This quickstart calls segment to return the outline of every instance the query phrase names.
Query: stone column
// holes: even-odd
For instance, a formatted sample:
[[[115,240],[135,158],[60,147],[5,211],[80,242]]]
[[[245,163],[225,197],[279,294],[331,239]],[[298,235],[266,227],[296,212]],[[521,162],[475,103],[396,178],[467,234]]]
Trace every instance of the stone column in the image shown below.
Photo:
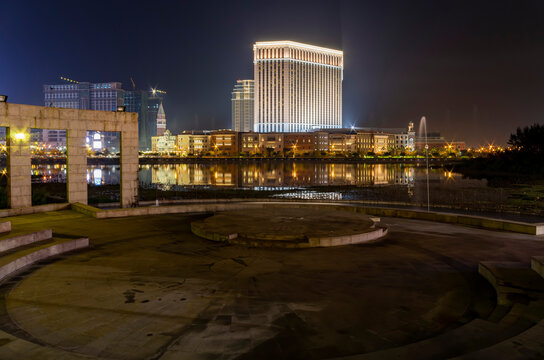
[[[67,154],[67,158],[66,162],[67,168],[67,197],[69,203],[78,203],[88,204],[87,180],[86,176],[87,172],[87,154],[85,142],[86,134],[86,130],[78,129],[66,130]]]
[[[138,201],[138,187],[139,183],[138,176],[138,140],[137,121],[134,126],[126,126],[132,129],[126,130],[120,132],[120,147],[121,151],[120,158],[121,175],[120,179],[121,199],[121,207],[125,208],[130,207]]]
[[[19,130],[8,127],[6,130],[6,143],[8,152],[7,163],[7,186],[8,206],[12,208],[32,207],[31,170],[30,145],[30,129],[23,129]]]

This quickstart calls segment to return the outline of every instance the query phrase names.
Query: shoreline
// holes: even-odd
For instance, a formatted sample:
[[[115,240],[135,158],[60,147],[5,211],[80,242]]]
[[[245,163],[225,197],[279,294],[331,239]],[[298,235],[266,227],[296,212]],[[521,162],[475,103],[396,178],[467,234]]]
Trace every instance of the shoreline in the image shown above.
[[[407,164],[426,165],[426,158],[351,158],[329,157],[303,157],[297,158],[275,157],[253,157],[249,158],[241,157],[139,157],[139,165],[146,165],[178,164],[209,163],[219,162],[228,163],[267,162],[313,162],[336,163],[349,163],[354,164],[358,163],[381,164]],[[31,165],[43,165],[66,164],[66,157],[37,158],[31,158]],[[119,157],[108,158],[102,157],[87,157],[87,165],[119,165]],[[429,166],[459,165],[464,159],[440,158],[429,158]],[[6,166],[7,162],[5,158],[0,158],[0,166]]]

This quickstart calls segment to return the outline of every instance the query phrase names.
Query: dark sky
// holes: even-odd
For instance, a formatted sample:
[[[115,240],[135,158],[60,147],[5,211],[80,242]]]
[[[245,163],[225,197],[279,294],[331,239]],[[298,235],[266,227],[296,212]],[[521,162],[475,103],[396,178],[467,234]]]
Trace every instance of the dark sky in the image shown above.
[[[440,131],[449,139],[465,139],[469,144],[504,143],[515,127],[543,121],[544,111],[544,1],[260,1],[53,1],[19,1],[2,1],[0,8],[0,93],[8,94],[10,102],[43,105],[42,83],[59,83],[58,76],[93,82],[120,81],[128,88],[131,75],[140,89],[154,86],[169,91],[165,107],[169,126],[174,132],[191,128],[230,128],[230,93],[236,78],[253,78],[252,43],[265,40],[292,40],[344,50],[343,125],[399,127],[426,115],[430,130]]]

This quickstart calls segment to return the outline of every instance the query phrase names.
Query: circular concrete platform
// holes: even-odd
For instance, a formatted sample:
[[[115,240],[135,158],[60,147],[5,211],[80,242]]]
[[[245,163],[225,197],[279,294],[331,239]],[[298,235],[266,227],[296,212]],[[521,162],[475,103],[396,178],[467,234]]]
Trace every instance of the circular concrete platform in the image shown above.
[[[374,221],[368,216],[356,212],[325,209],[318,209],[287,207],[271,207],[262,209],[248,209],[222,212],[200,221],[192,221],[191,226],[192,232],[201,237],[215,241],[222,241],[234,244],[242,244],[252,246],[264,246],[293,248],[316,247],[323,247],[362,243],[379,239],[387,233],[386,227],[376,226]]]

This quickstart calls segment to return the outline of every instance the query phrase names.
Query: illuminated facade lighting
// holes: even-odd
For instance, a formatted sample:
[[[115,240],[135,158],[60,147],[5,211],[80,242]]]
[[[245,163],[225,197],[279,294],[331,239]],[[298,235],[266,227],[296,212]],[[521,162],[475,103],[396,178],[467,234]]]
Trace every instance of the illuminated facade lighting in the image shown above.
[[[246,132],[253,131],[254,127],[254,80],[237,80],[237,81],[232,92],[232,130]]]
[[[318,128],[342,128],[342,91],[343,69],[343,55],[342,51],[289,41],[275,41],[271,42],[258,42],[254,44],[254,77],[255,81],[254,112],[254,132],[289,132],[306,131]]]

